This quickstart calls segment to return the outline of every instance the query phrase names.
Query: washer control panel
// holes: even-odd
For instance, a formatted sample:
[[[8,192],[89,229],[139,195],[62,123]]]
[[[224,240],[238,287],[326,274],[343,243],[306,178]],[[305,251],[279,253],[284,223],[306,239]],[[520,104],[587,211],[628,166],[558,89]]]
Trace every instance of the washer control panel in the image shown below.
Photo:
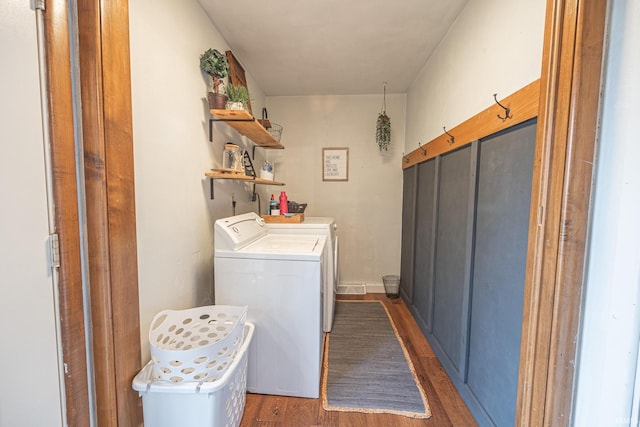
[[[253,212],[220,219],[215,222],[215,248],[235,251],[260,238],[267,234],[268,231],[264,220],[259,216]]]

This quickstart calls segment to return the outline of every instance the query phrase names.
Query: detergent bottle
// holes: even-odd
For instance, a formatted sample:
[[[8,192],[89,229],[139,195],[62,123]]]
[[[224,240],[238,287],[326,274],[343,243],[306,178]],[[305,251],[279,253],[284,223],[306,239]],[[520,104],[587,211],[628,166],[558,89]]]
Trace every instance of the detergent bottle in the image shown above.
[[[288,213],[288,202],[286,192],[282,191],[279,197],[280,203],[280,214],[283,215]]]

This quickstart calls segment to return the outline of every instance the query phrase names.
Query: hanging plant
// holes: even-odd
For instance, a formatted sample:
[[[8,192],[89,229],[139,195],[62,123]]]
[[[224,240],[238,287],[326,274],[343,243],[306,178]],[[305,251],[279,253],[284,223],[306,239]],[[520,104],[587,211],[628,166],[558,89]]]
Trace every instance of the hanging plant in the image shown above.
[[[386,113],[386,81],[384,85],[384,90],[382,110],[377,119],[376,130],[376,142],[378,145],[380,151],[384,150],[387,151],[389,145],[391,140],[391,125],[389,116]]]
[[[390,143],[391,135],[391,128],[390,119],[386,113],[386,111],[384,111],[379,114],[377,119],[376,136],[376,141],[381,152],[384,149],[386,152]]]

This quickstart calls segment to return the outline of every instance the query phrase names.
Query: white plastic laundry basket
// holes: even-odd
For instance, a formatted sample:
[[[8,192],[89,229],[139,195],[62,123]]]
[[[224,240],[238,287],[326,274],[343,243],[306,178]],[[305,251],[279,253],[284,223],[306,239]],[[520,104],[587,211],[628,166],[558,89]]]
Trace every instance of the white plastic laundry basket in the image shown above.
[[[154,379],[173,382],[196,381],[194,382],[215,381],[223,375],[233,361],[242,343],[243,326],[246,319],[247,306],[212,305],[183,310],[165,310],[158,313],[152,321],[149,333],[149,339]]]
[[[149,362],[133,380],[133,389],[137,391],[142,398],[143,406],[144,423],[145,427],[209,427],[213,426],[228,427],[238,427],[243,416],[246,399],[246,386],[248,355],[248,350],[255,328],[252,323],[246,322],[243,328],[244,339],[236,357],[222,377],[215,381],[202,383],[188,382],[173,383],[154,379],[153,372],[153,361]]]

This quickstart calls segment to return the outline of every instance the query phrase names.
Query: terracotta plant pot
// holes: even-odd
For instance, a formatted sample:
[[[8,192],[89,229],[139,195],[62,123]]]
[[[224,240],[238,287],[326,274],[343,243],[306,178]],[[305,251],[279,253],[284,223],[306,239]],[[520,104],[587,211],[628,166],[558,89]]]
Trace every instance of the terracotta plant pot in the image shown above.
[[[228,98],[226,94],[210,92],[208,94],[208,100],[210,108],[211,109],[224,109],[226,108],[227,98]]]

